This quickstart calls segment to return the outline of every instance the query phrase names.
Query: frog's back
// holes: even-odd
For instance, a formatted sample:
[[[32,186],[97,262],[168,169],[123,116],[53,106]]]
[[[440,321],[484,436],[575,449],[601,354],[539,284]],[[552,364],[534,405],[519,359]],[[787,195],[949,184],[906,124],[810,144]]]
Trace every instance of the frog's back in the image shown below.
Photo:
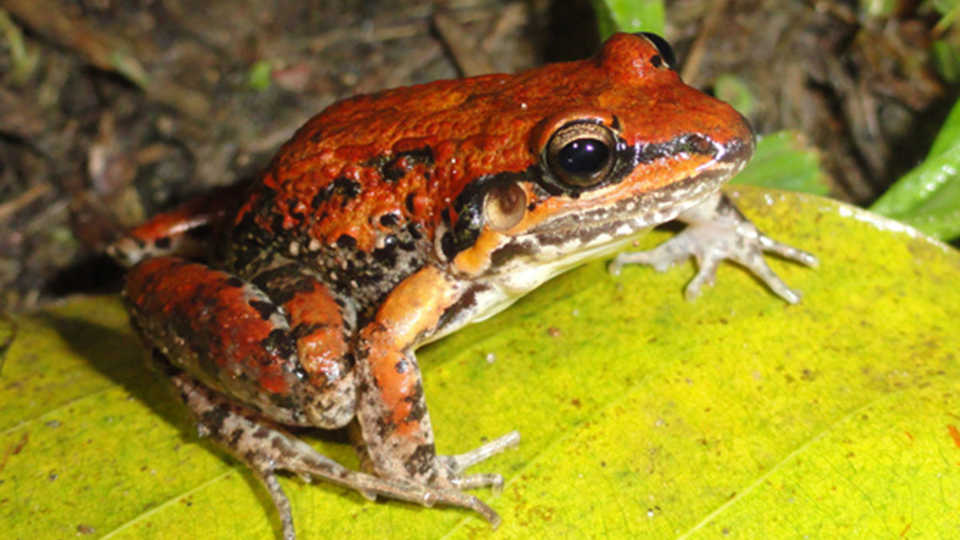
[[[281,210],[296,221],[300,215],[309,217],[313,237],[330,245],[347,233],[363,248],[370,249],[377,243],[379,223],[386,214],[400,221],[418,223],[429,238],[442,218],[442,212],[470,182],[484,175],[524,171],[535,162],[529,148],[529,131],[548,114],[560,98],[555,87],[551,100],[545,100],[540,85],[529,80],[542,72],[543,68],[518,75],[491,75],[462,80],[441,81],[354,97],[335,104],[312,118],[278,153],[263,179],[263,189],[282,195]],[[568,64],[550,65],[554,72]],[[348,224],[342,219],[345,214],[352,217]],[[561,88],[571,93],[582,89]]]
[[[493,75],[400,88],[338,102],[314,117],[282,148],[235,217],[230,243],[234,250],[226,263],[235,271],[247,275],[268,264],[277,252],[310,264],[323,279],[345,294],[358,295],[373,305],[394,285],[426,264],[439,263],[468,248],[477,235],[479,223],[477,199],[497,180],[522,181],[545,197],[550,188],[541,186],[540,154],[547,136],[571,118],[592,118],[615,125],[623,146],[659,145],[685,133],[696,133],[702,125],[721,126],[729,119],[711,116],[716,107],[697,107],[705,96],[681,83],[676,73],[653,61],[658,52],[648,41],[622,35],[610,39],[597,57],[577,62],[553,64],[514,75]],[[669,180],[669,175],[650,175],[650,190]]]
[[[514,152],[513,163],[503,163],[518,134],[491,134],[489,125],[495,109],[502,109],[510,99],[501,91],[516,78],[508,75],[492,75],[460,81],[442,81],[359,96],[335,104],[309,120],[279,152],[234,220],[226,266],[242,275],[250,276],[277,263],[277,258],[299,260],[313,269],[322,281],[357,305],[359,313],[374,305],[400,281],[429,262],[435,262],[434,235],[438,223],[450,218],[443,207],[449,205],[463,185],[478,175],[477,166],[489,170],[522,170],[530,164],[521,160],[528,152]]]
[[[534,94],[543,93],[527,79],[543,69],[516,75],[491,75],[462,80],[441,81],[354,97],[335,104],[310,119],[277,154],[235,219],[231,245],[238,246],[228,259],[228,267],[248,275],[271,263],[269,254],[276,252],[310,263],[335,288],[374,301],[405,277],[435,258],[434,239],[438,225],[450,218],[448,207],[469,182],[485,175],[523,171],[533,164],[527,141],[529,129],[546,115],[550,105]]]

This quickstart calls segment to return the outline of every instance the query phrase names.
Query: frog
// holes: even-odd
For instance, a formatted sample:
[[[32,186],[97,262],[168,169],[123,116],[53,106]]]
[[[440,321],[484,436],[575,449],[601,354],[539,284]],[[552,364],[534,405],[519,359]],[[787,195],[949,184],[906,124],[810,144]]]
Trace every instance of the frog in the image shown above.
[[[153,217],[115,242],[109,252],[128,268],[122,294],[132,325],[150,351],[155,367],[169,380],[196,420],[197,430],[246,464],[266,488],[278,513],[284,538],[295,538],[291,505],[276,477],[280,471],[348,487],[371,499],[382,497],[428,506],[445,505],[474,511],[496,527],[499,514],[468,490],[503,486],[502,475],[464,471],[520,442],[513,430],[461,455],[438,454],[415,349],[499,312],[556,275],[591,260],[613,256],[650,228],[675,220],[685,229],[653,250],[618,254],[608,268],[615,275],[627,264],[647,264],[660,271],[693,257],[698,269],[684,293],[694,299],[725,259],[740,264],[789,304],[801,300],[765,263],[766,252],[813,268],[817,257],[761,233],[719,188],[746,165],[755,149],[755,135],[747,120],[729,105],[681,82],[671,45],[653,33],[616,33],[589,59],[549,64],[521,72],[433,82],[356,96],[333,104],[306,122],[282,147],[256,181],[215,192]],[[361,463],[353,470],[319,453],[294,433],[306,429],[347,430]]]

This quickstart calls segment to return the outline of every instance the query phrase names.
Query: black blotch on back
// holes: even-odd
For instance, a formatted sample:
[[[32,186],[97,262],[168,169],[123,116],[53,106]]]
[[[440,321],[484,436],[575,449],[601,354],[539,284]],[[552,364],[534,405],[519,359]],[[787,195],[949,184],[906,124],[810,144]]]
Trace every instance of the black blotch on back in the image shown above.
[[[355,238],[346,234],[343,234],[337,238],[337,246],[343,249],[349,249],[351,250],[356,248],[357,242]]]
[[[276,306],[270,302],[258,300],[252,300],[248,303],[255,309],[263,320],[268,320],[276,310]]]
[[[335,196],[341,196],[341,206],[345,206],[347,202],[358,196],[361,192],[361,185],[350,179],[342,176],[335,179],[316,194],[311,200],[311,205],[314,209],[318,209],[322,205]]]

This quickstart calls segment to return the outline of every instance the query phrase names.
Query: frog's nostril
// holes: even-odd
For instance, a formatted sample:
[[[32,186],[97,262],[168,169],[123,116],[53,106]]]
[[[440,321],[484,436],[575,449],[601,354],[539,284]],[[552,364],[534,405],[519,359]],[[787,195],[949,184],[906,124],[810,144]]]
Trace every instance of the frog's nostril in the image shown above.
[[[738,138],[732,139],[725,144],[719,145],[715,157],[718,161],[731,162],[747,161],[752,155],[755,148],[755,143],[752,137],[746,140]]]
[[[719,153],[717,147],[720,145],[715,145],[710,139],[704,136],[696,134],[689,134],[679,139],[676,147],[676,151],[681,152],[686,152],[692,154],[710,155]]]

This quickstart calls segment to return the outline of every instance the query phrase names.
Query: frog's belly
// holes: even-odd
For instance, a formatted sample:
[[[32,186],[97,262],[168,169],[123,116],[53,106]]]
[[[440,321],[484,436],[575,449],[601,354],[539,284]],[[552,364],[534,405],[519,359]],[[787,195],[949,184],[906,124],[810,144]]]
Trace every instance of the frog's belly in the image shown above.
[[[625,246],[648,231],[648,227],[626,234],[604,234],[593,239],[591,245],[565,253],[571,248],[564,245],[541,247],[535,255],[526,255],[515,257],[498,270],[495,275],[479,279],[475,283],[465,284],[465,291],[460,301],[445,314],[443,323],[424,343],[435,341],[469,324],[485,320],[501,312],[527,293],[535,289],[550,279],[588,261],[604,257],[620,251]]]

